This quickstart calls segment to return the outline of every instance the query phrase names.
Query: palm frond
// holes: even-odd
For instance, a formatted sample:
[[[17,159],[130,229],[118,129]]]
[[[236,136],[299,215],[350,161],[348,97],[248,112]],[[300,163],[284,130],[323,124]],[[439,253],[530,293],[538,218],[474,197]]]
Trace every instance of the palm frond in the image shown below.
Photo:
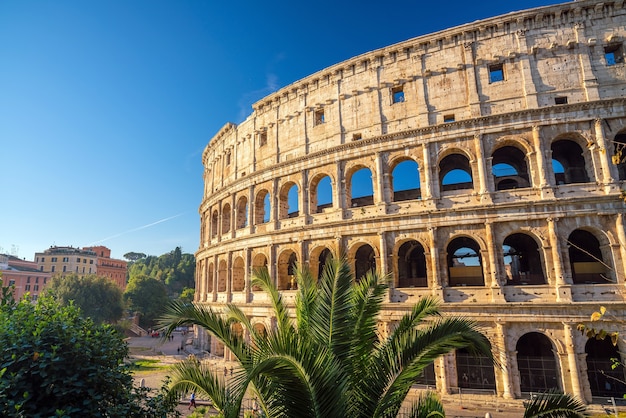
[[[311,313],[310,330],[311,337],[323,345],[332,349],[336,355],[345,355],[349,351],[352,326],[351,307],[352,276],[348,264],[342,259],[330,259],[325,264],[322,275],[318,284],[318,291],[317,302],[314,309]]]
[[[408,418],[445,418],[445,411],[441,402],[436,393],[429,391],[425,392],[421,393],[417,401],[412,404],[411,409],[409,413]]]
[[[312,274],[308,266],[297,264],[295,272],[296,278],[298,285],[298,292],[296,296],[296,320],[298,330],[303,333],[308,333],[311,316],[312,311],[317,299],[317,286]]]
[[[574,418],[585,417],[586,408],[583,402],[571,394],[561,393],[553,390],[547,392],[541,393],[526,403],[525,408],[524,418]]]
[[[266,267],[254,269],[251,280],[252,286],[258,286],[269,295],[273,307],[276,320],[276,327],[278,332],[290,332],[293,330],[293,326],[291,322],[289,312],[285,304],[283,303],[282,296],[273,282],[271,277]]]

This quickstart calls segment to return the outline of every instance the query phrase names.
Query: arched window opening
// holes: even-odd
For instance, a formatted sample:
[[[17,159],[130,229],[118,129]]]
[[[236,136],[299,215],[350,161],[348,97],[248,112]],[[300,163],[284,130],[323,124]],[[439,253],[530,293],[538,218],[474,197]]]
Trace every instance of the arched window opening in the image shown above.
[[[495,390],[495,376],[493,362],[489,357],[481,354],[471,354],[465,349],[460,349],[456,351],[456,363],[458,382],[459,388],[482,389]]]
[[[545,335],[535,332],[524,334],[519,340],[516,346],[518,367],[520,378],[520,388],[522,392],[543,392],[552,389],[560,390],[560,383],[558,377],[557,361],[556,361],[551,342]]]
[[[216,210],[212,212],[211,221],[211,238],[213,238],[217,237],[218,231],[218,219],[219,219],[217,210]]]
[[[252,262],[252,272],[256,271],[260,269],[267,269],[268,262],[266,256],[263,254],[256,254],[253,259]],[[253,286],[252,289],[254,291],[259,291],[262,289],[258,286]]]
[[[461,237],[453,239],[448,246],[447,251],[449,278],[449,286],[484,286],[484,280],[482,266],[482,262],[479,245],[473,239],[466,237]]]
[[[412,240],[402,244],[398,251],[398,288],[419,287],[427,287],[426,262],[425,251],[423,247],[419,242]]]
[[[315,213],[319,213],[323,212],[327,208],[332,208],[333,204],[332,197],[332,187],[331,180],[329,176],[325,176],[320,179],[315,188],[314,200],[312,200],[314,203]]]
[[[318,281],[322,275],[325,268],[326,264],[331,258],[332,254],[328,248],[325,248],[320,254],[318,260],[318,273],[317,277]]]
[[[233,263],[232,276],[232,291],[243,291],[245,287],[245,272],[244,261],[242,257],[236,257]]]
[[[222,260],[219,262],[218,275],[218,287],[217,291],[220,292],[225,292],[226,290],[227,276],[228,274],[226,261]]]
[[[430,363],[424,368],[419,376],[415,379],[416,384],[428,387],[432,387],[434,389],[436,386],[436,379],[435,374],[434,363]]]
[[[222,213],[222,234],[226,234],[230,231],[231,217],[231,208],[229,204],[228,203],[223,206]]]
[[[451,154],[442,159],[439,164],[439,178],[441,189],[442,191],[446,191],[466,189],[473,189],[473,182],[470,164],[468,159],[464,155],[458,154]]]
[[[572,232],[568,238],[567,242],[573,283],[577,284],[611,283],[612,281],[607,264],[603,260],[600,244],[596,237],[588,231],[578,229]]]
[[[519,233],[508,235],[504,241],[503,246],[503,259],[507,280],[506,284],[510,285],[529,284],[533,285],[546,284],[542,261],[537,242],[531,237],[525,234]]]
[[[358,282],[367,272],[376,270],[376,262],[374,249],[368,244],[365,244],[357,249],[355,256],[355,277]]]
[[[372,172],[367,168],[362,168],[354,172],[351,178],[351,187],[350,191],[351,201],[351,207],[359,207],[373,205],[373,195]]]
[[[589,339],[585,347],[588,378],[591,390],[593,396],[612,397],[621,397],[626,391],[626,386],[624,383],[626,377],[624,368],[622,364],[616,364],[610,359],[616,359],[621,362],[621,357],[616,346],[612,344],[610,337],[607,337],[603,340]]]
[[[231,327],[232,327],[232,333],[236,338],[243,339],[244,335],[244,333],[243,326],[239,323],[233,323]]]
[[[298,192],[298,187],[294,182],[289,182],[283,186],[279,195],[279,218],[284,219],[297,217],[299,215]]]
[[[525,155],[520,149],[512,146],[505,146],[495,151],[492,156],[492,171],[496,191],[520,188],[525,188],[530,187],[529,179]]]
[[[254,216],[255,224],[261,224],[269,222],[270,218],[271,209],[270,200],[270,194],[265,190],[263,190],[257,194],[254,208],[255,212]]]
[[[213,291],[214,268],[214,267],[213,263],[209,263],[208,271],[206,279],[207,287],[206,285],[207,293],[212,293]]]
[[[618,173],[618,180],[626,180],[626,133],[622,133],[617,134],[614,140],[614,153],[612,159],[613,164],[617,165]]]
[[[393,201],[401,201],[421,199],[421,194],[419,173],[418,164],[412,160],[405,160],[396,165],[392,172]]]
[[[561,184],[585,183],[590,181],[587,173],[585,161],[582,148],[575,142],[571,140],[558,140],[553,142],[551,147],[553,160],[555,160],[562,166],[563,170],[562,175],[557,174],[557,167],[553,166],[555,174],[556,185]]]
[[[244,228],[248,226],[248,200],[244,197],[242,197],[237,201],[236,226],[239,229]]]
[[[284,251],[280,256],[278,260],[278,290],[294,290],[297,288],[295,280],[295,273],[297,260],[297,256],[295,252],[291,251]]]
[[[252,326],[254,331],[258,336],[258,338],[262,340],[266,338],[268,333],[266,327],[261,323],[256,323]],[[250,342],[252,346],[255,346],[254,340]]]

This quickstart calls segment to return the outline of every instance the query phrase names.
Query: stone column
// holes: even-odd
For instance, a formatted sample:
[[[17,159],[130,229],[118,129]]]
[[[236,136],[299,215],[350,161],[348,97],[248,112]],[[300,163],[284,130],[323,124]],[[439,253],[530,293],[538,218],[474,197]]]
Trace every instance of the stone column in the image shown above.
[[[432,280],[430,284],[431,292],[433,296],[438,297],[443,300],[443,290],[444,284],[442,281],[440,274],[440,270],[439,249],[437,244],[436,237],[437,227],[428,227],[428,237],[430,250],[431,260],[431,267],[430,272]]]
[[[512,382],[510,361],[507,355],[506,330],[503,322],[496,322],[496,331],[498,359],[502,368],[495,368],[496,373],[501,373],[502,381],[502,396],[506,399],[512,399],[513,395],[511,391],[511,380]]]
[[[478,191],[482,200],[490,198],[488,194],[489,192],[487,186],[487,176],[485,164],[485,160],[482,141],[482,135],[474,135],[474,141],[476,156],[476,166],[478,174]],[[474,187],[476,188],[476,184]]]
[[[377,183],[372,185],[375,192],[374,199],[374,204],[385,204],[387,200],[385,193],[385,180],[387,180],[387,175],[384,171],[384,163],[385,155],[380,152],[376,152],[375,157],[376,174],[375,178],[371,179]]]
[[[213,302],[217,301],[218,293],[218,277],[219,273],[218,258],[217,254],[213,256],[213,266],[214,264],[213,273],[213,284],[212,288],[213,290],[213,295],[212,300]]]
[[[526,29],[521,28],[516,31],[516,36],[518,47],[519,61],[521,70],[523,94],[526,109],[534,109],[538,108],[537,91],[532,74],[532,65],[535,60],[531,60],[528,53],[529,49],[526,37]]]
[[[594,128],[596,140],[597,144],[599,147],[598,157],[600,160],[602,171],[602,183],[607,184],[614,183],[614,178],[611,169],[613,166],[609,162],[609,156],[611,153],[607,148],[607,143],[606,139],[604,135],[602,124],[603,120],[600,118],[596,118],[594,122]]]
[[[543,189],[550,186],[546,178],[546,164],[545,157],[543,151],[543,146],[540,133],[540,127],[537,125],[533,125],[532,129],[532,133],[533,145],[536,155],[536,160],[538,173],[539,187]],[[536,187],[538,185],[532,185]]]
[[[389,271],[388,266],[388,254],[386,242],[386,233],[383,231],[379,232],[380,241],[380,266],[378,270],[382,275],[386,275]]]
[[[308,170],[303,170],[301,180],[302,183],[300,192],[299,201],[300,201],[298,211],[299,209],[299,215],[304,217],[305,223],[309,223],[310,207],[310,194],[308,178]]]
[[[577,56],[579,63],[583,88],[585,93],[585,101],[595,101],[600,99],[598,88],[598,81],[594,74],[590,57],[593,46],[590,47],[586,45],[587,39],[585,35],[585,26],[584,22],[580,21],[573,24],[576,41],[578,44],[578,52]]]
[[[548,225],[549,239],[551,248],[552,264],[554,267],[554,283],[557,293],[557,301],[562,302],[571,302],[571,290],[567,285],[567,283],[564,277],[563,266],[561,256],[560,243],[558,238],[557,225],[558,218],[547,218]]]
[[[504,302],[504,300],[500,281],[498,280],[499,276],[499,264],[496,258],[497,251],[496,244],[494,241],[493,226],[493,222],[485,222],[486,239],[488,263],[488,268],[482,271],[488,271],[489,283],[484,283],[491,287],[491,296],[492,302]]]
[[[245,292],[245,296],[246,302],[252,302],[253,298],[253,295],[251,283],[251,268],[252,250],[247,247],[244,250],[244,264],[245,286],[244,290]]]
[[[422,199],[429,199],[433,198],[433,193],[434,189],[432,181],[431,168],[430,156],[428,144],[424,144],[422,149],[423,159],[423,168],[424,178],[422,182],[420,182],[420,186],[422,190]]]
[[[472,118],[480,117],[481,115],[480,98],[478,92],[477,79],[479,78],[478,71],[478,66],[475,57],[475,41],[466,41],[463,46],[465,74],[467,82],[467,88],[468,106],[469,106]]]
[[[342,161],[337,161],[336,166],[336,184],[333,185],[333,206],[339,210],[344,211],[346,207],[346,189],[345,178],[343,170],[343,165]]]
[[[227,261],[226,283],[227,302],[231,302],[232,300],[232,281],[233,277],[232,272],[232,252],[230,251],[228,252]]]
[[[249,233],[252,234],[255,232],[255,226],[254,217],[256,213],[255,207],[254,194],[254,186],[249,186],[248,190],[248,216],[247,214],[248,220],[248,225]]]
[[[581,382],[577,360],[577,354],[579,350],[576,346],[576,340],[573,335],[573,328],[571,324],[564,323],[564,331],[566,352],[567,354],[568,365],[570,372],[571,390],[574,395],[581,399],[585,399],[581,385]]]
[[[626,283],[626,278],[623,276],[626,272],[626,225],[625,218],[623,213],[619,213],[616,218],[616,224],[617,238],[619,243],[621,260],[615,259],[614,263],[616,270],[616,275],[617,283]]]

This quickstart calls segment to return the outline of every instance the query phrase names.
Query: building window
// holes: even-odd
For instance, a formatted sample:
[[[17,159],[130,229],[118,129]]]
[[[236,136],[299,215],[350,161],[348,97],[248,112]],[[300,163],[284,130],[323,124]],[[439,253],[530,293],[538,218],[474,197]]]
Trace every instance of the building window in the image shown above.
[[[31,282],[31,278],[29,275],[27,278],[27,282],[25,283],[30,283]]]
[[[47,279],[45,276],[43,279],[43,284],[46,284],[47,280]]]
[[[55,272],[55,267],[57,267],[53,265],[51,268],[51,272]]]
[[[489,66],[489,83],[493,83],[505,80],[504,79],[503,66],[504,65],[500,63],[498,64],[494,64]]]
[[[67,270],[67,266],[63,266],[63,272],[66,272]]]
[[[226,155],[226,164],[228,167],[231,163],[231,155],[232,154],[228,153]]]
[[[555,97],[555,104],[558,105],[567,104],[568,102],[567,97]]]
[[[449,115],[444,115],[444,123],[448,123],[455,122],[455,115],[453,114],[447,114]]]
[[[57,257],[52,257],[51,260],[53,262],[57,262]]]
[[[266,145],[267,141],[267,132],[265,131],[259,133],[259,145],[262,146]]]
[[[30,287],[32,286],[28,285],[25,285],[25,291],[30,291]]]
[[[40,271],[43,272],[43,266],[40,266]]]
[[[621,44],[617,44],[615,45],[610,45],[605,47],[604,50],[606,65],[609,66],[624,62],[624,58]]]
[[[68,262],[69,260],[69,258],[67,257],[63,257],[63,262]]]
[[[392,103],[400,103],[405,101],[404,91],[403,90],[403,86],[397,86],[392,88]]]
[[[35,277],[35,283],[39,283],[39,277]]]
[[[360,133],[354,133],[352,139],[353,141],[357,141],[362,139],[362,134]]]
[[[40,290],[39,289],[39,286],[38,285],[34,285],[34,286],[33,290],[36,291]]]
[[[314,124],[315,126],[326,123],[325,122],[325,118],[324,109],[319,109],[314,112]]]
[[[90,260],[90,264],[93,264],[93,260]]]
[[[9,286],[14,286],[15,284],[15,280],[9,280]]]
[[[78,256],[76,261],[78,262],[82,261],[81,260]]]
[[[45,262],[45,257],[42,257],[41,260],[41,262]]]

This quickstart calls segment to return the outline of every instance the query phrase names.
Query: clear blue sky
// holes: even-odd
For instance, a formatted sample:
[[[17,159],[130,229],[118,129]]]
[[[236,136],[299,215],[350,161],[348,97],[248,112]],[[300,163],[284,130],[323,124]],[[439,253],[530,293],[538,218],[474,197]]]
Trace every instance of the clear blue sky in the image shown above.
[[[32,260],[35,253],[54,245],[107,245],[116,259],[131,251],[160,255],[181,246],[184,252],[195,253],[199,242],[199,207],[203,192],[201,154],[209,139],[227,122],[240,123],[251,111],[251,104],[274,91],[312,73],[362,53],[431,32],[516,10],[558,3],[549,0],[485,1],[473,2],[453,0],[433,2],[395,0],[347,2],[322,0],[301,2],[271,1],[260,2],[159,0],[53,1],[1,0],[0,11],[0,251]]]

